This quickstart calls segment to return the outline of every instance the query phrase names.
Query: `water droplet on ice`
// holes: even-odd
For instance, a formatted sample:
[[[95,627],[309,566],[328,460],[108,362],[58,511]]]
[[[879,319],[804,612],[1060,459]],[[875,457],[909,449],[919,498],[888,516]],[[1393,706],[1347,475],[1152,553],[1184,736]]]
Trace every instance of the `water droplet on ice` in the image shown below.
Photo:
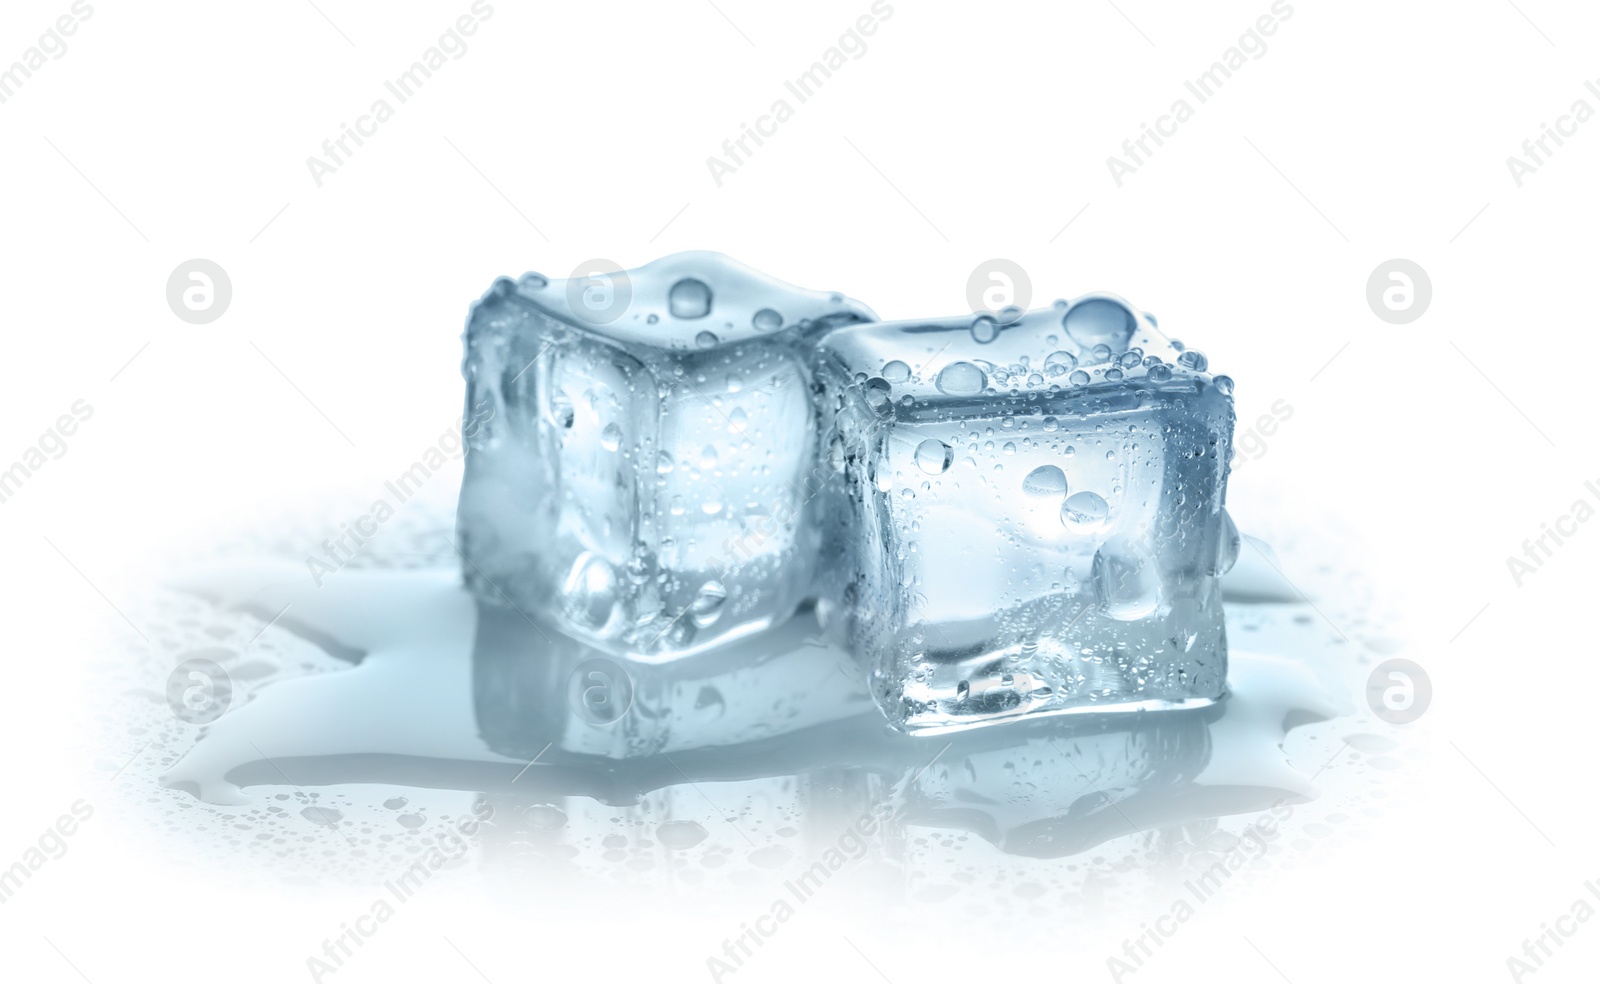
[[[953,458],[953,450],[942,441],[935,439],[928,439],[921,442],[915,450],[914,457],[917,464],[925,473],[937,475],[947,470]]]
[[[892,383],[902,383],[910,378],[910,368],[904,361],[895,360],[885,364],[880,372],[884,379]]]
[[[1162,586],[1156,558],[1145,545],[1127,536],[1118,536],[1105,543],[1096,554],[1092,564],[1091,575],[1102,610],[1112,618],[1123,621],[1134,621],[1154,614],[1162,604]]]
[[[606,450],[615,451],[619,449],[622,439],[622,429],[614,422],[607,425],[603,430],[601,436],[601,444]]]
[[[1219,576],[1228,573],[1236,562],[1241,548],[1241,534],[1225,509],[1220,512],[1218,535],[1213,562],[1210,566],[1210,573]]]
[[[958,361],[947,366],[938,373],[936,380],[937,389],[949,395],[964,396],[975,395],[982,392],[987,382],[984,372],[970,362]]]
[[[712,304],[712,294],[710,288],[702,281],[692,278],[684,278],[673,284],[668,293],[668,304],[670,313],[676,318],[685,319],[697,319],[707,316],[710,312]]]
[[[701,469],[708,470],[713,468],[717,465],[718,459],[718,455],[715,447],[711,445],[707,445],[701,451],[699,457],[699,465]]]
[[[657,456],[656,471],[661,475],[665,475],[670,473],[674,470],[675,462],[672,456],[667,451],[660,451]]]
[[[1180,366],[1196,372],[1204,372],[1208,367],[1208,361],[1206,357],[1201,351],[1192,349],[1183,352],[1178,356],[1177,361]]]
[[[971,331],[973,339],[983,345],[993,341],[999,334],[999,325],[993,317],[981,316],[974,320],[971,326]]]
[[[1090,298],[1072,306],[1064,316],[1062,323],[1069,336],[1083,348],[1091,348],[1097,345],[1106,345],[1115,353],[1125,349],[1136,327],[1134,316],[1121,304],[1108,298]]]
[[[1052,376],[1064,375],[1077,367],[1077,356],[1063,350],[1051,352],[1046,358],[1045,363],[1046,371]]]
[[[563,606],[569,617],[585,627],[599,629],[611,620],[617,597],[617,579],[612,566],[602,557],[586,551],[576,558],[562,586]]]
[[[715,347],[718,343],[718,336],[709,331],[701,331],[696,335],[695,340],[696,345],[702,349],[707,349]]]
[[[770,308],[764,308],[757,311],[752,318],[752,324],[757,330],[766,331],[774,331],[782,326],[783,319],[780,313]]]
[[[1163,363],[1158,365],[1152,366],[1147,370],[1148,378],[1156,382],[1164,382],[1170,380],[1172,375],[1171,368]]]
[[[344,817],[341,812],[333,808],[318,806],[310,806],[302,809],[301,814],[304,818],[320,825],[331,825],[340,821]]]
[[[1037,496],[1058,496],[1065,495],[1067,488],[1067,479],[1061,468],[1053,465],[1044,465],[1035,469],[1024,478],[1022,486],[1026,493]]]
[[[558,392],[551,396],[548,402],[548,420],[553,424],[563,429],[571,428],[575,420],[575,411],[572,403],[564,393]]]
[[[1222,395],[1232,397],[1235,387],[1234,381],[1228,375],[1218,375],[1213,378],[1213,383],[1217,389]]]
[[[1067,528],[1076,532],[1087,532],[1093,530],[1104,522],[1109,512],[1108,504],[1102,496],[1094,492],[1084,491],[1069,496],[1063,504],[1061,514],[1062,522]]]
[[[720,616],[727,598],[726,589],[720,581],[712,580],[704,583],[694,597],[689,606],[690,617],[698,627],[704,628],[715,622]]]

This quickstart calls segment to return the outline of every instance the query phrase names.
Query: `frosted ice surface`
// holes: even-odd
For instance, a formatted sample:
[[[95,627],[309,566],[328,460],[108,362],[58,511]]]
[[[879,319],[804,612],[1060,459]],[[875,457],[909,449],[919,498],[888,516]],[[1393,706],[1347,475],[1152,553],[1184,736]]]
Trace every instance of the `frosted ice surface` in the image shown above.
[[[868,664],[876,698],[893,722],[909,731],[942,731],[1028,714],[1198,705],[1219,697],[1225,690],[1226,644],[1218,579],[1238,555],[1239,536],[1223,507],[1234,417],[1231,379],[1208,374],[1205,356],[1172,341],[1119,298],[1099,295],[1001,319],[974,316],[838,328],[819,342],[818,375],[823,384],[822,442],[831,475],[825,549],[837,558],[824,565],[818,613]]]
[[[510,604],[587,642],[619,654],[648,659],[671,659],[782,621],[810,596],[821,537],[815,502],[816,426],[806,345],[819,332],[874,319],[871,310],[841,296],[781,284],[715,253],[671,255],[632,271],[551,281],[537,274],[497,281],[470,312],[463,365],[471,430],[457,526],[467,582],[485,601]]]

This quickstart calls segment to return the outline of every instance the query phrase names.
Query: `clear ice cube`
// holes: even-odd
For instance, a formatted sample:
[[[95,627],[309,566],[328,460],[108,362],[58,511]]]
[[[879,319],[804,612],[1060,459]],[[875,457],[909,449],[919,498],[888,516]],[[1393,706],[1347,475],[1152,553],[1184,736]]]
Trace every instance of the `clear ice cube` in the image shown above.
[[[907,731],[941,732],[1023,715],[1205,705],[1225,690],[1226,645],[1218,579],[1236,557],[1239,537],[1223,507],[1234,417],[1231,379],[1207,374],[1204,356],[1168,339],[1120,299],[1098,294],[1033,312],[934,320],[872,324],[838,329],[820,340],[817,359],[825,412],[821,439],[833,478],[827,508],[827,548],[840,559],[823,566],[818,616],[867,663],[875,696],[893,723]]]
[[[807,348],[812,335],[873,318],[871,310],[841,295],[791,288],[712,253],[682,253],[628,272],[584,274],[564,282],[529,273],[516,283],[501,278],[473,308],[464,338],[468,413],[480,423],[469,437],[457,526],[467,582],[483,600],[514,606],[606,651],[647,659],[672,659],[780,622],[809,598],[818,551],[816,425]]]

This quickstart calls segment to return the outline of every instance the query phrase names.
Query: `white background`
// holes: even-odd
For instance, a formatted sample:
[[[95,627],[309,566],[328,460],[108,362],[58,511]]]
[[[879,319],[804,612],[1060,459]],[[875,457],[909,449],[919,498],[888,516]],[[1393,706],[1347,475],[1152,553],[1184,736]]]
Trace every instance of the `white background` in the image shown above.
[[[1241,428],[1281,398],[1295,411],[1230,491],[1246,531],[1254,508],[1334,535],[1405,621],[1410,656],[1429,669],[1436,694],[1417,738],[1434,749],[1422,784],[1359,850],[1208,909],[1136,981],[1506,980],[1506,960],[1600,876],[1593,836],[1594,595],[1600,523],[1589,523],[1519,588],[1505,562],[1600,480],[1592,396],[1600,120],[1588,122],[1518,188],[1505,160],[1572,105],[1600,75],[1600,15],[1589,5],[1544,0],[1386,3],[1298,1],[1266,47],[1119,188],[1105,165],[1270,7],[1268,1],[926,4],[902,0],[854,59],[719,188],[705,164],[869,8],[863,0],[520,4],[500,0],[468,46],[318,188],[305,164],[470,6],[468,2],[97,3],[68,46],[0,107],[1,463],[15,461],[78,398],[95,416],[0,511],[8,667],[0,703],[0,859],[13,859],[92,782],[73,740],[88,728],[78,627],[106,617],[160,555],[404,469],[460,415],[459,333],[468,305],[498,273],[563,275],[593,256],[631,267],[677,249],[717,249],[794,284],[848,292],[889,318],[958,313],[973,266],[1003,256],[1030,271],[1037,303],[1099,289],[1126,295],[1237,380]],[[0,975],[15,981],[305,980],[304,957],[365,902],[168,870],[107,807],[0,914]],[[507,981],[561,979],[707,980],[703,957],[723,933],[679,909],[643,919],[529,917],[484,898],[433,898],[335,980],[475,980]],[[854,927],[870,966],[826,917],[805,919],[737,979],[919,980],[1001,975],[1108,981],[1105,959],[1146,913],[1126,913],[1098,937],[967,937],[949,928],[895,940]],[[220,262],[233,280],[232,307],[213,325],[185,325],[166,306],[167,275],[193,256]],[[1418,261],[1432,277],[1432,307],[1411,325],[1386,325],[1366,305],[1367,275],[1392,256]],[[0,67],[23,53],[69,6],[66,0],[10,0],[0,11]],[[1582,927],[1536,980],[1591,980],[1600,960],[1600,921]]]

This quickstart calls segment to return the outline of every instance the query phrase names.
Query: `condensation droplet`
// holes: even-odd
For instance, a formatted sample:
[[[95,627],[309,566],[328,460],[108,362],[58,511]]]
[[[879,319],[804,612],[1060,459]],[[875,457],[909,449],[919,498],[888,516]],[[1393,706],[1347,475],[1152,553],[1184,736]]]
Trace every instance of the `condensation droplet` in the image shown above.
[[[1067,489],[1067,479],[1062,469],[1054,465],[1043,465],[1030,472],[1023,480],[1022,487],[1026,493],[1036,496],[1064,496]]]
[[[960,396],[971,396],[982,392],[987,383],[985,375],[981,369],[969,362],[959,361],[942,368],[936,378],[936,385],[939,390],[949,395]]]
[[[914,458],[920,469],[929,474],[936,475],[946,472],[953,458],[953,449],[939,439],[930,439],[923,440],[915,449]]]
[[[670,313],[676,318],[685,319],[697,319],[707,316],[710,312],[712,304],[712,294],[710,288],[702,281],[692,278],[684,278],[673,284],[668,293],[668,304]]]
[[[1061,518],[1064,525],[1075,532],[1088,532],[1098,527],[1104,523],[1109,513],[1109,508],[1105,499],[1095,492],[1082,491],[1067,497],[1062,506]]]
[[[1134,316],[1124,305],[1110,298],[1096,297],[1083,300],[1072,306],[1063,317],[1063,325],[1068,335],[1082,347],[1086,349],[1105,344],[1113,353],[1119,353],[1127,347],[1136,327]]]
[[[1161,607],[1163,596],[1158,562],[1147,546],[1129,536],[1117,536],[1108,541],[1097,551],[1091,567],[1091,576],[1102,611],[1111,618],[1123,621],[1133,621],[1153,615]]]
[[[697,592],[689,606],[690,617],[698,627],[703,628],[712,624],[720,617],[727,598],[727,590],[720,581],[711,580],[704,583]]]
[[[612,566],[603,558],[586,550],[576,558],[563,584],[562,591],[563,608],[567,615],[580,625],[593,629],[601,628],[610,621],[617,601],[617,578]]]

